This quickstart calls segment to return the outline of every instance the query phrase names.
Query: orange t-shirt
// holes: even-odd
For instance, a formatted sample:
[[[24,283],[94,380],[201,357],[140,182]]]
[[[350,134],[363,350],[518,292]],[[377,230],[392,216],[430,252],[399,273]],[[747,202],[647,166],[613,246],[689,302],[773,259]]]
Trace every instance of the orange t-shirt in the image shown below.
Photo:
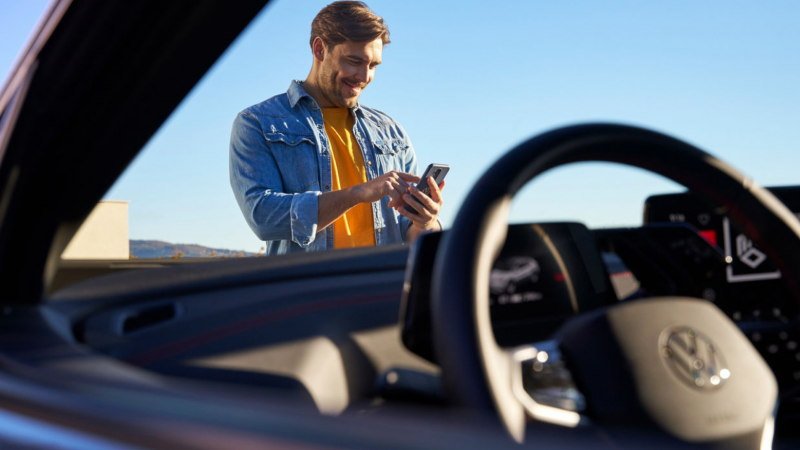
[[[324,123],[331,149],[332,190],[339,190],[367,182],[366,169],[362,152],[353,134],[354,120],[348,108],[322,108]],[[344,248],[376,245],[371,205],[362,203],[352,208],[333,223],[334,239],[334,248]]]

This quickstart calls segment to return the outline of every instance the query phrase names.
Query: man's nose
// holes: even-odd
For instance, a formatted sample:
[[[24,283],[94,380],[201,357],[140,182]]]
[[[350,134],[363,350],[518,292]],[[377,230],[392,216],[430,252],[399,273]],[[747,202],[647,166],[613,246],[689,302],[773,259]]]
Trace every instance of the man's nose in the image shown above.
[[[370,70],[368,65],[361,65],[358,69],[356,74],[356,78],[360,81],[359,82],[365,83],[369,81],[369,74]]]

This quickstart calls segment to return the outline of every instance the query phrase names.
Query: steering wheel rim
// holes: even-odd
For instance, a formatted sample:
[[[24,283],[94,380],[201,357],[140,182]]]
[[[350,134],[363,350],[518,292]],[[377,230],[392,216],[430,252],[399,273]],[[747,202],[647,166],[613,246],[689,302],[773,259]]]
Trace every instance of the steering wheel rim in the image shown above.
[[[489,312],[488,281],[492,264],[504,242],[511,199],[531,179],[552,168],[575,162],[614,162],[641,168],[659,174],[683,185],[699,195],[728,208],[731,216],[773,260],[780,270],[792,296],[800,302],[800,221],[772,194],[723,162],[689,144],[663,134],[636,127],[612,124],[591,124],[560,128],[537,136],[517,146],[496,162],[473,187],[439,249],[434,267],[432,289],[432,321],[436,354],[442,368],[443,382],[449,396],[462,406],[496,412],[509,433],[518,441],[523,440],[526,420],[524,408],[506,386],[511,365],[507,363],[508,354],[500,349],[493,337]]]

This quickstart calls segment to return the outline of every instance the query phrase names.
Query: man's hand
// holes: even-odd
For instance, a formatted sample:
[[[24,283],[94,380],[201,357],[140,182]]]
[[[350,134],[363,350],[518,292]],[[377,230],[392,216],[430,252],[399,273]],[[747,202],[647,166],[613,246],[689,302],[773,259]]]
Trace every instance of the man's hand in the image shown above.
[[[394,171],[380,176],[368,182],[340,190],[322,193],[318,198],[318,231],[327,227],[353,207],[361,203],[371,203],[379,200],[388,195],[392,198],[388,206],[395,207],[401,207],[405,205],[405,201],[402,196],[408,192],[409,182],[418,183],[421,179],[414,175],[402,172]]]
[[[407,232],[406,240],[410,242],[414,240],[421,234],[430,231],[437,231],[441,229],[437,220],[443,202],[441,190],[444,188],[444,182],[438,187],[431,176],[426,179],[431,191],[431,196],[429,197],[412,185],[407,189],[407,193],[403,194],[403,200],[414,208],[418,212],[416,214],[407,210],[403,207],[396,207],[398,212],[412,221],[412,225]]]
[[[391,171],[372,180],[354,187],[357,193],[358,199],[360,203],[370,203],[378,201],[385,196],[390,196],[391,200],[388,205],[395,208],[404,206],[406,203],[403,196],[409,192],[409,182],[414,183],[418,183],[421,181],[419,177],[411,174],[397,171]]]

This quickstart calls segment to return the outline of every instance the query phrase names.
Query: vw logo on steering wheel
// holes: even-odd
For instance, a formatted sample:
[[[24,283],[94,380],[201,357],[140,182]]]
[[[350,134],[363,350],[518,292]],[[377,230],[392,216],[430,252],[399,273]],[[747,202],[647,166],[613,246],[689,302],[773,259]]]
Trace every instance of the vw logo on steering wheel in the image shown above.
[[[660,351],[665,363],[676,376],[684,382],[694,388],[707,391],[719,389],[731,375],[730,370],[726,367],[724,359],[717,349],[709,339],[691,328],[685,327],[665,329],[660,338]]]

